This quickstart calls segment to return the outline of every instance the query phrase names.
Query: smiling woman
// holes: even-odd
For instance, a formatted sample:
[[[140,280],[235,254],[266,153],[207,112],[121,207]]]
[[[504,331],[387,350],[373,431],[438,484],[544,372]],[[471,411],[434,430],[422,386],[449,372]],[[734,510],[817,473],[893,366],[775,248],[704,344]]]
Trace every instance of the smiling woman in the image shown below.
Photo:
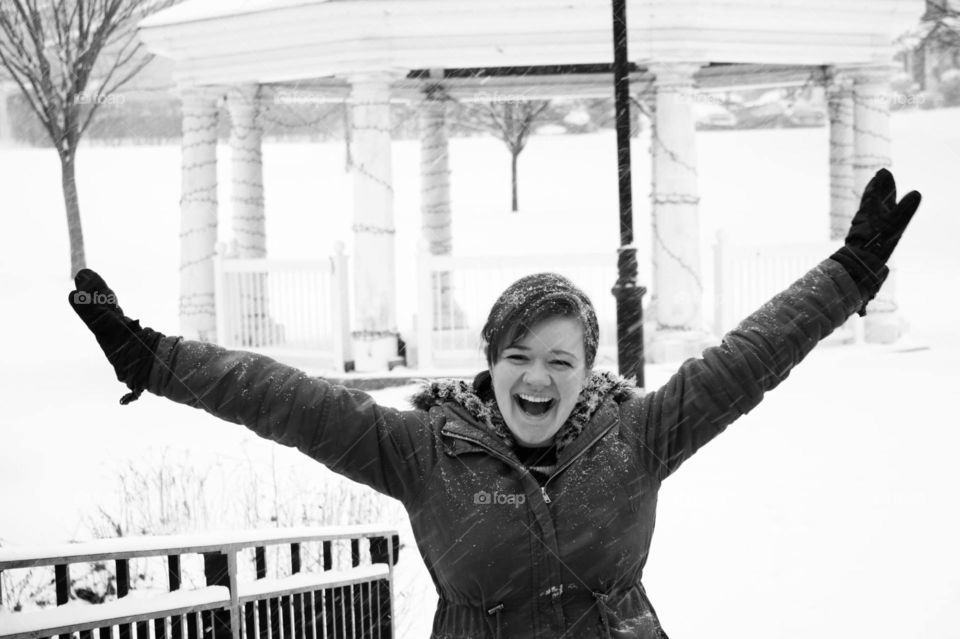
[[[494,304],[482,333],[497,405],[519,445],[538,446],[551,442],[558,431],[566,422],[579,398],[596,355],[598,339],[598,323],[593,307],[586,295],[560,275],[545,273],[522,278],[509,287]],[[482,376],[475,385],[482,386]]]
[[[716,346],[683,363],[662,388],[647,394],[616,374],[592,370],[597,348],[597,320],[589,299],[566,279],[552,274],[531,275],[511,285],[496,302],[483,329],[488,367],[471,382],[443,379],[427,384],[412,399],[412,411],[380,407],[365,393],[336,386],[263,356],[162,335],[125,316],[102,278],[88,269],[79,272],[69,303],[94,334],[120,379],[132,390],[121,403],[133,402],[144,390],[242,425],[283,445],[293,446],[331,469],[403,502],[419,548],[440,597],[431,635],[435,639],[594,637],[648,639],[666,638],[641,581],[654,529],[659,487],[691,455],[760,402],[818,342],[872,300],[888,273],[885,265],[921,200],[915,191],[898,202],[892,174],[882,169],[868,185],[843,247],[745,319]]]

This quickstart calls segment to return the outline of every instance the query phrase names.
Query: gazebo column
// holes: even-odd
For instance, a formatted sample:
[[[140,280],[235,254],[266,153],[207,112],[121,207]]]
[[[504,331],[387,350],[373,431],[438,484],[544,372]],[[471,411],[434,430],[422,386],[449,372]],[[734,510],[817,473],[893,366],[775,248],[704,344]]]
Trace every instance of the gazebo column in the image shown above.
[[[829,225],[831,240],[843,240],[848,232],[850,224],[858,206],[857,202],[853,167],[854,141],[853,80],[844,74],[832,70],[827,90],[827,99],[830,133],[829,161],[830,173],[830,202]]]
[[[230,118],[232,239],[229,257],[261,259],[267,257],[262,154],[261,89],[258,84],[231,87],[226,95]],[[279,327],[274,325],[268,314],[267,275],[257,272],[242,290],[240,304],[244,346],[267,346],[276,344],[280,339]]]
[[[217,341],[214,289],[214,270],[213,259],[217,238],[218,216],[217,181],[217,125],[219,101],[224,91],[211,87],[193,87],[182,90],[181,211],[180,299],[179,304],[180,334],[188,339],[212,342]]]
[[[655,327],[647,348],[646,359],[653,363],[680,360],[699,355],[710,340],[702,325],[702,305],[703,285],[700,265],[697,163],[693,103],[694,74],[702,65],[690,63],[654,64],[649,69],[654,75],[655,108],[651,142],[652,164],[651,217],[652,221],[653,289],[651,304],[655,317]]]
[[[890,117],[889,105],[890,97],[890,78],[893,68],[887,65],[850,68],[848,71],[854,82],[854,156],[853,160],[855,201],[859,201],[868,182],[880,168],[890,168],[892,163],[891,156]],[[883,287],[867,308],[867,314],[864,320],[864,340],[871,343],[893,343],[906,331],[906,321],[896,312],[898,308],[894,298],[896,274],[894,264],[889,263],[890,273]]]
[[[424,90],[424,100],[420,105],[421,165],[421,204],[422,238],[431,255],[451,255],[453,244],[450,193],[449,145],[447,131],[447,114],[450,100],[439,83],[430,83]],[[457,308],[452,289],[451,273],[442,271],[439,275],[439,319],[433,329],[448,329],[463,328],[465,324],[462,312]],[[441,70],[432,70],[431,77],[442,76]]]
[[[231,160],[231,195],[233,238],[232,247],[235,258],[266,258],[266,250],[262,150],[262,128],[260,120],[260,85],[247,85],[230,88],[227,95],[227,102],[231,121],[230,138]]]
[[[397,76],[387,73],[351,76],[349,149],[354,198],[354,296],[355,302],[353,348],[357,370],[384,370],[399,361],[395,290],[395,235],[393,205],[390,116],[390,82]]]

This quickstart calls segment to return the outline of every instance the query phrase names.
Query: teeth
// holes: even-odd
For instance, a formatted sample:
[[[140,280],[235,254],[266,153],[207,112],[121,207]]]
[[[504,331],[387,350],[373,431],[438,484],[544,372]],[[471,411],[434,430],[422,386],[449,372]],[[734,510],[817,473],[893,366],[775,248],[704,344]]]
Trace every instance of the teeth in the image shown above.
[[[526,401],[537,403],[545,403],[551,401],[552,398],[546,397],[540,397],[521,393],[517,395]]]

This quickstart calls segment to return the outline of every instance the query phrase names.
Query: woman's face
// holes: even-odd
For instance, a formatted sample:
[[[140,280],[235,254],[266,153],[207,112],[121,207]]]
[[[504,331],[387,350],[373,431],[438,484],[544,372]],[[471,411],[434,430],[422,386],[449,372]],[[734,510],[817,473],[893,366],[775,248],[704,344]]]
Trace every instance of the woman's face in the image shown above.
[[[531,329],[522,339],[507,346],[491,369],[492,382],[498,406],[510,431],[521,445],[530,446],[547,445],[567,419],[575,406],[587,376],[585,361],[583,327],[578,319],[558,317],[545,320]]]

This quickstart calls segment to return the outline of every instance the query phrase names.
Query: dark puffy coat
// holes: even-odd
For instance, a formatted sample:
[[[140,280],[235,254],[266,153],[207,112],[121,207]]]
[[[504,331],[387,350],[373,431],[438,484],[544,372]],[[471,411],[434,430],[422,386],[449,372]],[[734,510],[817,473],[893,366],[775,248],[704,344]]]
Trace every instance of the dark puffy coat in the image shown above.
[[[157,349],[163,365],[154,365],[147,390],[251,428],[260,435],[296,448],[337,472],[401,501],[409,513],[417,544],[439,594],[432,637],[458,639],[487,637],[648,638],[665,637],[641,581],[654,526],[658,489],[663,480],[730,423],[756,406],[822,338],[844,322],[861,305],[861,294],[842,266],[827,259],[757,311],[697,359],[688,359],[661,389],[645,395],[614,375],[594,373],[563,433],[574,432],[560,452],[557,469],[542,487],[518,461],[506,438],[490,424],[485,405],[468,383],[452,381],[433,383],[416,395],[414,410],[402,411],[377,405],[367,394],[337,386],[259,355],[225,350],[210,344],[165,338]]]

